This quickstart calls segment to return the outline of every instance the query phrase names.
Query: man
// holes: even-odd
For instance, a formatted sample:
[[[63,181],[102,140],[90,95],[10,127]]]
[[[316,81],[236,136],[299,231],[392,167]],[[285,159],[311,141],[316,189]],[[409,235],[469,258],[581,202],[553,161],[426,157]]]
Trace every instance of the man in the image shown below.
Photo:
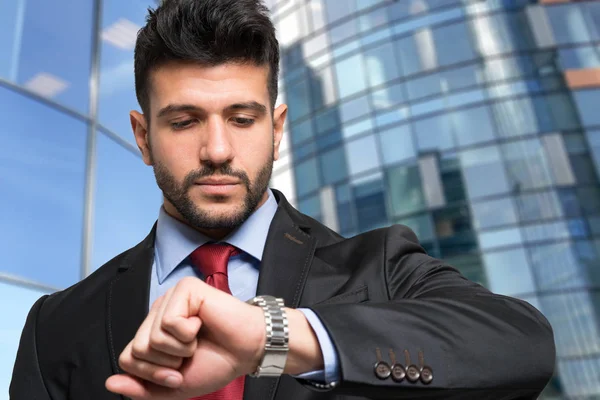
[[[134,135],[145,163],[152,166],[165,200],[154,229],[140,244],[113,259],[81,282],[61,292],[43,297],[33,305],[23,331],[10,389],[11,399],[116,399],[120,396],[143,399],[325,400],[330,399],[534,399],[541,392],[553,372],[555,353],[551,327],[541,314],[525,302],[492,293],[461,276],[456,270],[426,254],[409,228],[395,225],[346,239],[292,208],[281,193],[267,188],[274,160],[278,158],[287,106],[276,106],[279,49],[266,8],[257,0],[167,0],[150,15],[137,40],[135,55],[136,92],[143,113],[130,112]]]

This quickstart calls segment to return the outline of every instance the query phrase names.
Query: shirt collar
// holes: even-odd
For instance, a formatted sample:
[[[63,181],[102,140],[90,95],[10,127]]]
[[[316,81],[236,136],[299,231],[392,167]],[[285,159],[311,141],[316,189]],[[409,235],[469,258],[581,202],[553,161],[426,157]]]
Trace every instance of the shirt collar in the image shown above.
[[[161,207],[157,223],[155,247],[155,261],[158,280],[160,284],[198,247],[210,241],[210,238],[171,216]],[[268,189],[268,197],[265,203],[259,208],[239,227],[221,241],[235,246],[244,252],[261,261],[270,225],[277,210],[277,203],[272,192]]]

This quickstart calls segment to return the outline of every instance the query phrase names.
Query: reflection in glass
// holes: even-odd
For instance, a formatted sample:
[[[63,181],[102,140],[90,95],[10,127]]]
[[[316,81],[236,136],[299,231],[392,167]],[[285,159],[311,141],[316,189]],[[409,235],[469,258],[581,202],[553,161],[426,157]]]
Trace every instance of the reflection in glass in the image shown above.
[[[593,90],[588,90],[574,91],[573,93],[579,112],[579,113],[583,126],[600,126],[600,114],[597,108],[597,104],[600,104],[600,89],[595,89]]]
[[[320,197],[318,194],[306,198],[298,202],[298,207],[299,211],[308,215],[320,221],[321,217],[321,208]]]
[[[452,128],[455,133],[459,146],[467,146],[492,140],[495,136],[490,113],[487,106],[480,106],[456,111],[452,112],[450,119],[452,123]]]
[[[150,0],[132,0],[128,1],[114,0],[103,0],[102,5],[102,13],[100,69],[98,117],[101,124],[135,146],[135,141],[131,130],[129,110],[140,110],[135,93],[134,76],[134,62],[133,53],[138,30],[144,25],[147,7],[156,5]]]
[[[346,153],[350,174],[355,175],[370,170],[379,166],[380,162],[374,135],[369,135],[369,136],[355,140],[346,144]]]
[[[546,158],[544,150],[538,138],[508,143],[502,146],[502,152],[506,161],[506,165],[510,186],[517,193],[522,190],[546,187],[552,183],[552,178]]]
[[[415,157],[415,149],[410,128],[410,125],[400,125],[380,132],[378,136],[381,144],[382,155],[384,164],[388,165]]]
[[[125,149],[100,132],[97,139],[97,166],[95,202],[92,266],[93,271],[120,253],[140,242],[148,235],[159,212],[162,196],[155,182],[151,167],[146,166],[140,157]]]
[[[490,290],[497,294],[512,296],[519,295],[530,294],[536,291],[535,283],[524,248],[519,247],[514,249],[503,251],[492,252],[484,254],[485,268]]]
[[[426,242],[433,239],[435,236],[430,214],[428,213],[423,214],[406,218],[398,219],[397,223],[405,225],[412,229],[418,238],[422,242]]]
[[[296,164],[294,168],[295,179],[298,197],[301,197],[316,190],[320,187],[320,183],[319,172],[316,158],[311,158],[307,160]]]
[[[338,147],[323,153],[319,156],[323,178],[323,184],[326,185],[338,182],[345,179],[348,175],[347,165],[346,164],[345,153],[343,147]]]
[[[473,222],[477,230],[485,229],[515,224],[517,223],[517,217],[514,205],[511,198],[503,198],[487,201],[479,202],[472,204],[473,218]]]
[[[358,229],[362,232],[380,227],[386,225],[387,221],[385,202],[385,196],[383,183],[381,179],[377,179],[353,185],[353,193],[355,201]]]
[[[3,272],[57,288],[64,288],[80,280],[84,200],[85,163],[87,128],[85,124],[29,98],[0,87],[0,118],[2,125],[0,132],[0,181],[2,185],[2,195],[0,199],[0,237],[3,259],[2,264]],[[44,256],[34,262],[27,256],[33,252]]]
[[[434,30],[433,32],[439,64],[442,66],[453,64],[469,60],[475,58],[475,54],[471,45],[470,38],[470,34],[464,22],[460,22],[454,24],[443,26]]]
[[[387,169],[387,191],[389,195],[389,214],[394,217],[408,214],[425,209],[426,205],[423,190],[421,186],[421,180],[418,165],[414,164],[413,165],[399,166]]]
[[[0,77],[14,82],[39,95],[56,101],[83,114],[88,114],[90,72],[91,66],[92,28],[92,2],[63,0],[50,1],[36,0],[12,0],[0,2]]]
[[[370,86],[376,86],[397,78],[401,75],[394,52],[394,50],[391,43],[386,43],[370,49],[365,52],[365,57],[367,69],[369,71],[368,78]]]
[[[417,141],[418,149],[423,151],[432,150],[440,150],[440,151],[452,149],[456,146],[455,132],[452,128],[452,125],[448,118],[447,114],[440,115],[429,117],[415,121],[413,125]]]
[[[366,73],[362,54],[357,54],[336,63],[335,68],[337,80],[337,85],[339,90],[340,98],[343,98],[361,91],[365,90],[367,86],[366,79]]]
[[[489,195],[505,193],[509,190],[509,183],[505,174],[504,167],[500,157],[499,149],[495,146],[492,146],[484,148],[464,151],[460,153],[460,158],[465,181],[470,199]]]

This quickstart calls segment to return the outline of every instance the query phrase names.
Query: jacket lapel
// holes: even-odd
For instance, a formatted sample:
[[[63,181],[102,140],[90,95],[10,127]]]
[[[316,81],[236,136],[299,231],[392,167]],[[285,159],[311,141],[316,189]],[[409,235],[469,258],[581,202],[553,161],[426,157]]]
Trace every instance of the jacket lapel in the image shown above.
[[[150,277],[154,255],[154,244],[156,224],[150,233],[142,242],[125,254],[119,265],[117,274],[110,285],[107,297],[107,331],[113,370],[115,374],[122,373],[118,365],[119,356],[126,346],[133,338],[148,313],[148,307],[150,287]]]
[[[257,295],[270,295],[283,298],[286,307],[296,308],[299,304],[317,243],[315,238],[306,233],[307,228],[300,218],[298,213],[289,204],[280,192],[273,190],[279,204],[278,208],[270,227],[261,264],[257,291]],[[256,378],[246,377],[244,400],[273,399],[279,382],[279,378]]]

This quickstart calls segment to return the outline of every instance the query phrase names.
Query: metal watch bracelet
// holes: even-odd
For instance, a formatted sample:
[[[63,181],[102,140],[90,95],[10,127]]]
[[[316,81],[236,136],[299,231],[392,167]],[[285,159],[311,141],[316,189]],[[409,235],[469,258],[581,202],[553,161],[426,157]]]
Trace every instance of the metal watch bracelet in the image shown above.
[[[257,296],[247,301],[248,304],[259,306],[263,309],[266,327],[266,339],[265,350],[262,359],[255,372],[249,375],[252,377],[278,377],[283,374],[289,349],[289,340],[288,319],[284,307],[284,303],[283,299],[270,296]]]

